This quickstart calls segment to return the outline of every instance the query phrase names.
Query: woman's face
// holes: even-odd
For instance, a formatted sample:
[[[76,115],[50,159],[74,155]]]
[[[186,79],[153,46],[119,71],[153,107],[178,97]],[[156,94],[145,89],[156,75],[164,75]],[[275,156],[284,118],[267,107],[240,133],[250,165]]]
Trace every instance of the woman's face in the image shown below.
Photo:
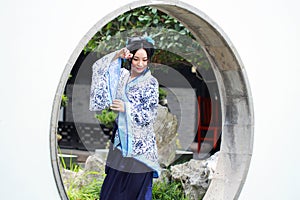
[[[134,77],[135,77],[141,74],[147,67],[148,59],[146,51],[143,49],[139,49],[135,54],[132,59],[131,66],[131,76]]]

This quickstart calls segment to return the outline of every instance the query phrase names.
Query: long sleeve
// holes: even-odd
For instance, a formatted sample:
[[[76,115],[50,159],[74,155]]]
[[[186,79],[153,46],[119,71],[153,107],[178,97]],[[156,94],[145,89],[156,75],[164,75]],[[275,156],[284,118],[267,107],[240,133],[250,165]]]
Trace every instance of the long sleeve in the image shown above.
[[[115,56],[115,51],[114,53],[109,54],[98,60],[92,66],[93,70],[91,87],[90,96],[90,102],[89,109],[92,111],[100,111],[106,108],[111,104],[113,99],[115,98],[119,80],[120,75],[121,59],[117,59],[112,62],[113,57]]]

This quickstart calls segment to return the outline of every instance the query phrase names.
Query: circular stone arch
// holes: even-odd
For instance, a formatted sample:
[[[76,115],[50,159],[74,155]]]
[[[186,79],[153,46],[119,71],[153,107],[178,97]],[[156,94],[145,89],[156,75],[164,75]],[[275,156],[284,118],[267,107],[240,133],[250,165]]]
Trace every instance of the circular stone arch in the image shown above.
[[[68,199],[61,179],[57,155],[57,149],[56,134],[61,98],[68,78],[73,66],[84,47],[95,34],[110,21],[116,17],[126,12],[139,7],[146,6],[152,6],[166,13],[180,21],[185,27],[191,31],[193,35],[205,51],[213,69],[216,79],[221,99],[222,125],[222,139],[217,166],[214,176],[204,197],[203,200],[222,199],[237,199],[240,193],[246,178],[249,167],[252,154],[254,129],[254,116],[251,93],[245,69],[235,49],[229,39],[221,29],[207,16],[202,12],[194,7],[185,3],[178,1],[167,0],[163,1],[140,0],[126,5],[104,17],[93,27],[89,31],[80,42],[67,63],[57,90],[53,106],[50,131],[50,142],[52,165],[53,170],[59,192],[62,199]]]

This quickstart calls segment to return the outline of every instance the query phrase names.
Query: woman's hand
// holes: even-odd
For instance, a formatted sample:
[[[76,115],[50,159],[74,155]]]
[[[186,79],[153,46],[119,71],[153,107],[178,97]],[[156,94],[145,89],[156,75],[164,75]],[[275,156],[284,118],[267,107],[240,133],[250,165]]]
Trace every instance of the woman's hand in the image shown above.
[[[124,108],[124,102],[122,100],[116,99],[114,100],[113,101],[111,105],[110,104],[110,109],[114,111],[124,112],[125,111]]]
[[[131,53],[130,52],[126,47],[124,48],[123,48],[117,52],[115,58],[118,58],[129,59],[133,57],[133,54]]]

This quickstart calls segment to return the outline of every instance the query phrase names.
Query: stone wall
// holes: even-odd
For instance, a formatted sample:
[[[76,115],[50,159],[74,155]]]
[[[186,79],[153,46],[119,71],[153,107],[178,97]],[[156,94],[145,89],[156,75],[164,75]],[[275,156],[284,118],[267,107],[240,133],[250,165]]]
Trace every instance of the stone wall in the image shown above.
[[[176,116],[169,112],[168,111],[167,107],[162,107],[164,106],[159,105],[158,110],[158,115],[156,121],[154,125],[154,131],[155,131],[158,150],[159,159],[159,163],[164,166],[168,166],[174,161],[176,154],[176,142],[177,124],[178,124]]]

